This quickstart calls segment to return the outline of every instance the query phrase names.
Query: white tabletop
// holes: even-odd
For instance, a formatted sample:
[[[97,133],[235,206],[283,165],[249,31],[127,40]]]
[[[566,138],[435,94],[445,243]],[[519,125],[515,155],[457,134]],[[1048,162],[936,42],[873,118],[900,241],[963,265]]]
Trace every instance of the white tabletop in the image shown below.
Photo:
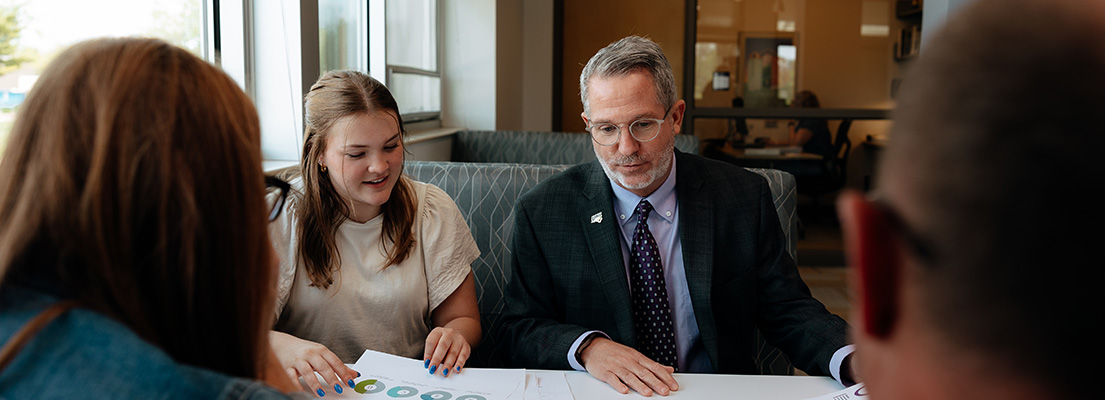
[[[665,397],[655,395],[650,399],[719,399],[796,400],[814,397],[841,390],[845,387],[830,377],[787,376],[726,375],[676,373],[675,377],[680,386],[679,390]],[[578,371],[562,371],[526,370],[539,377],[555,374],[563,374],[575,400],[608,399],[643,399],[644,397],[632,392],[626,395],[619,394],[605,383],[584,372]]]

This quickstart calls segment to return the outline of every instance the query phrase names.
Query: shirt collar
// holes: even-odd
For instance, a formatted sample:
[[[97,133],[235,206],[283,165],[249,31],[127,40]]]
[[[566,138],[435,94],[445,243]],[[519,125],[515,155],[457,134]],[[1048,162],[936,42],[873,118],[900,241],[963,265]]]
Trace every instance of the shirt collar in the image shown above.
[[[630,221],[636,222],[634,215],[636,207],[641,200],[646,199],[653,205],[653,211],[650,216],[658,216],[670,223],[674,220],[677,204],[675,192],[676,178],[676,166],[675,157],[672,157],[671,170],[663,184],[647,197],[641,197],[622,187],[612,180],[610,182],[614,195],[614,210],[619,222],[623,224]]]

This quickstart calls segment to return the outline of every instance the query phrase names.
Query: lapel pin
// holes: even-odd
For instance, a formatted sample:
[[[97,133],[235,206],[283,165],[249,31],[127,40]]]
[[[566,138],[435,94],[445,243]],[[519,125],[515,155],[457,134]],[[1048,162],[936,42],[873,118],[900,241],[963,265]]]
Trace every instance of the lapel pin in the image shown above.
[[[592,215],[590,219],[593,224],[602,222],[603,218],[602,212],[600,212],[593,215]]]

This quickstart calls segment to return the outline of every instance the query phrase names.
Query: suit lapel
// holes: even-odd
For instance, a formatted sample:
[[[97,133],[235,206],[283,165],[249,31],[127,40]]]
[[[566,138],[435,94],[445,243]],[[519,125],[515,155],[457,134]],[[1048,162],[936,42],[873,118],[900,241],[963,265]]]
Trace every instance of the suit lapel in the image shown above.
[[[710,357],[716,367],[718,359],[718,339],[711,298],[713,268],[712,264],[715,228],[714,209],[710,203],[711,196],[701,193],[706,189],[701,175],[709,172],[700,167],[693,158],[676,150],[677,182],[676,190],[680,216],[679,232],[688,287],[701,338]]]
[[[610,316],[615,318],[619,331],[619,336],[624,339],[624,344],[631,347],[636,347],[636,341],[629,288],[626,276],[625,263],[622,257],[618,219],[614,214],[613,205],[613,194],[608,178],[595,160],[592,164],[591,173],[583,191],[586,201],[583,214],[580,219],[591,253],[595,269],[607,300],[611,307]],[[596,215],[601,215],[601,222],[597,221]]]

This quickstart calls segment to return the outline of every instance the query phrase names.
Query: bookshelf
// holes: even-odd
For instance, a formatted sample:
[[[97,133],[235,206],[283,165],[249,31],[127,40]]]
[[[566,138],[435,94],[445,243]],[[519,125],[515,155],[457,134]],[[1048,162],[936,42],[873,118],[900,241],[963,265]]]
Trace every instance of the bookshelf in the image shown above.
[[[897,61],[909,60],[917,55],[920,49],[921,31],[921,22],[923,10],[923,0],[897,0],[895,10],[896,16],[902,23],[902,27],[898,30],[896,40],[894,46],[894,59]]]

